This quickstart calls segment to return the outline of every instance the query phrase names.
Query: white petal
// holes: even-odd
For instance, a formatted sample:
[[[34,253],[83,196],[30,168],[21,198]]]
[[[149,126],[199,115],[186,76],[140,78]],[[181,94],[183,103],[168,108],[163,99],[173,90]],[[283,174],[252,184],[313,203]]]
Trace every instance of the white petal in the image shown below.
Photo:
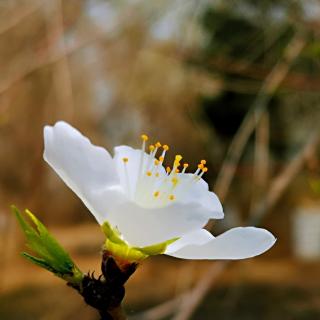
[[[120,180],[121,184],[126,191],[130,191],[131,198],[133,197],[137,184],[138,177],[142,170],[147,171],[147,164],[153,164],[155,158],[146,153],[143,154],[143,167],[141,161],[142,149],[134,149],[128,146],[122,145],[114,148],[114,158],[115,164]],[[165,170],[162,165],[157,166],[159,175],[162,176],[165,174]],[[123,158],[128,158],[128,162],[124,165]]]
[[[274,236],[268,230],[252,227],[237,227],[239,228],[234,228],[224,233],[202,245],[195,244],[186,246],[175,252],[168,254],[177,258],[190,259],[224,259],[229,260],[250,258],[261,254],[272,247],[276,240]]]
[[[192,174],[177,174],[180,182],[177,186],[175,193],[179,201],[186,202],[196,202],[205,207],[211,214],[210,218],[217,219],[223,219],[224,215],[222,206],[218,198],[214,193],[210,191],[207,183],[203,179],[195,180],[195,176]]]
[[[109,213],[109,220],[113,225],[118,227],[119,231],[123,234],[124,238],[133,246],[147,246],[168,240],[177,237],[179,237],[192,231],[202,228],[208,221],[208,212],[202,210],[204,209],[197,204],[182,204],[177,202],[165,207],[151,209],[142,207],[132,202],[126,202],[112,209]]]
[[[83,201],[95,217],[99,224],[102,225],[106,220],[112,223],[110,215],[110,212],[121,203],[128,201],[127,196],[124,191],[120,185],[115,186],[111,186],[104,188],[92,190],[88,190],[86,194],[86,199],[87,200]]]
[[[95,206],[90,202],[90,194],[105,192],[106,188],[115,185],[119,184],[119,179],[114,166],[114,163],[110,155],[104,148],[92,145],[88,138],[84,137],[80,132],[65,122],[58,122],[52,127],[47,125],[44,129],[44,144],[45,142],[44,158],[63,180],[81,199],[88,208],[94,215],[98,214],[94,209]],[[101,218],[95,217],[99,220]]]
[[[184,235],[179,239],[173,243],[168,246],[165,253],[166,254],[174,253],[175,252],[186,246],[191,245],[202,245],[206,243],[214,238],[212,234],[208,231],[204,229],[199,229]]]

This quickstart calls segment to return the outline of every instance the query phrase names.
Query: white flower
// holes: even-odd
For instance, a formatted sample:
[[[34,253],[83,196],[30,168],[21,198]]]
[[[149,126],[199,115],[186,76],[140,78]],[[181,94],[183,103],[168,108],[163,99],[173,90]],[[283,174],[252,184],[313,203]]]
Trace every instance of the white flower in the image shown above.
[[[101,225],[106,221],[121,234],[121,239],[133,247],[149,246],[164,242],[168,243],[164,253],[175,257],[187,259],[241,259],[256,256],[268,250],[275,242],[274,236],[266,230],[252,227],[241,227],[232,229],[216,237],[203,228],[207,223],[209,219],[220,219],[224,216],[222,206],[216,195],[208,190],[208,185],[201,177],[207,170],[203,159],[195,173],[186,173],[187,164],[182,165],[182,172],[178,170],[182,157],[177,155],[171,169],[164,169],[163,162],[169,147],[159,143],[149,146],[150,153],[145,152],[147,136],[142,134],[142,149],[134,149],[128,146],[121,146],[115,147],[113,159],[105,148],[92,145],[90,141],[78,131],[65,122],[58,122],[53,126],[45,126],[44,131],[44,139],[45,143],[44,158],[62,179],[80,198]],[[170,245],[167,240],[179,238]]]

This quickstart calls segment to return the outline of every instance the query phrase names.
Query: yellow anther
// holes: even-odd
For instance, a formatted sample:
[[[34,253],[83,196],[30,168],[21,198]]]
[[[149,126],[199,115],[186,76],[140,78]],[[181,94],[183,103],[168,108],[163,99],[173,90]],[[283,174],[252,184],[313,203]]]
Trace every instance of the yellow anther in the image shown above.
[[[162,146],[162,148],[166,151],[170,150],[169,149],[169,146],[165,144],[165,145]]]
[[[129,159],[125,157],[121,159],[124,161],[122,162],[126,163],[130,160]]]
[[[175,196],[173,195],[169,195],[169,200],[173,201],[175,198]]]
[[[204,167],[204,166],[201,162],[198,166],[198,168],[202,170]]]
[[[155,148],[155,146],[154,145],[150,145],[149,148],[150,151],[152,152]]]
[[[175,173],[180,173],[180,171],[181,170],[177,169],[176,168]]]
[[[208,168],[206,167],[205,166],[202,170],[204,173],[208,171]]]
[[[146,174],[146,175],[150,177],[152,174],[152,172],[151,171],[147,171]]]
[[[161,147],[161,143],[159,142],[158,142],[154,145],[158,148],[160,148]]]
[[[142,134],[141,137],[141,138],[143,141],[147,141],[149,139],[147,135],[146,134]]]
[[[154,175],[157,177],[159,177],[159,173],[158,172]]]
[[[159,160],[155,159],[154,162],[154,163],[156,166],[159,165],[160,161],[159,163]]]
[[[154,197],[158,197],[160,193],[161,192],[158,191],[154,192]]]
[[[204,165],[206,164],[206,160],[201,160],[200,163]]]
[[[182,158],[182,156],[181,155],[177,155],[175,156],[174,165],[175,167],[179,167],[180,166],[180,162]]]
[[[184,163],[183,166],[185,168],[186,168],[190,165],[188,163]]]
[[[179,182],[178,178],[174,177],[175,178],[171,178],[173,179],[171,180],[173,184],[174,188],[178,183]]]
[[[166,172],[169,174],[171,172],[171,168],[169,167],[170,166],[166,167]]]
[[[160,156],[159,159],[160,162],[163,162],[164,161],[164,157],[162,156]]]

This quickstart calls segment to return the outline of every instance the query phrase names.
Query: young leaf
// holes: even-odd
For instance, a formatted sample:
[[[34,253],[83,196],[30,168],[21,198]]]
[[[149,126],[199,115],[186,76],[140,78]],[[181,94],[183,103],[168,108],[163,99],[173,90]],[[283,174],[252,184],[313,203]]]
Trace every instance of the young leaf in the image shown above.
[[[55,275],[64,279],[73,284],[79,284],[83,278],[83,274],[74,263],[67,252],[62,247],[55,238],[51,235],[43,224],[29,210],[25,210],[25,213],[35,226],[35,227],[28,223],[16,207],[12,206],[12,210],[16,217],[27,239],[27,246],[38,256],[34,256],[27,253],[22,253],[23,256],[33,263],[51,272]]]

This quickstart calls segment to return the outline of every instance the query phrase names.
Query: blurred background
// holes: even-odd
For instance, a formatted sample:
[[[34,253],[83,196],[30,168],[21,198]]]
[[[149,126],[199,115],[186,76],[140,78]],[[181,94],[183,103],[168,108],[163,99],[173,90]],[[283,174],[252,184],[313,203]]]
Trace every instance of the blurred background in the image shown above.
[[[43,126],[61,119],[70,122],[94,142],[111,150],[115,145],[124,144],[140,147],[140,133],[147,133],[152,139],[171,145],[171,157],[178,153],[194,168],[200,159],[207,159],[209,170],[206,179],[224,203],[226,218],[207,227],[216,235],[231,227],[242,225],[259,225],[268,228],[279,239],[271,251],[257,258],[232,263],[200,261],[184,261],[163,256],[151,258],[141,265],[128,284],[125,306],[130,319],[212,319],[311,320],[320,319],[320,164],[319,160],[320,84],[320,1],[312,0],[85,0],[1,0],[0,6],[0,320],[98,319],[95,311],[86,306],[78,295],[57,278],[23,260],[18,253],[24,249],[24,239],[9,209],[10,203],[34,211],[67,249],[82,270],[99,272],[100,252],[103,236],[92,216],[80,201],[43,161]]]

